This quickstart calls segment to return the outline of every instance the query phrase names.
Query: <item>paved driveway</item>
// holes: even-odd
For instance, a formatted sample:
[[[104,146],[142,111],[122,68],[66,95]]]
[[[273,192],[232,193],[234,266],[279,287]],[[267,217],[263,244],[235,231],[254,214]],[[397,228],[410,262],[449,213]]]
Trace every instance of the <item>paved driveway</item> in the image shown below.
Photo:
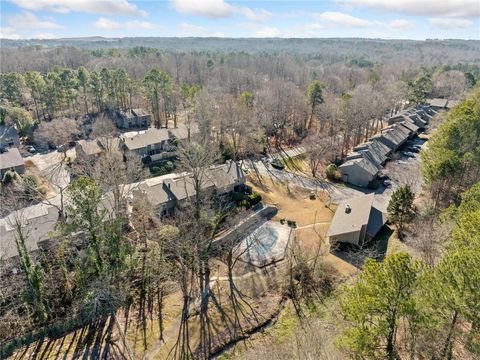
[[[55,151],[43,154],[36,154],[27,158],[27,160],[30,160],[38,170],[43,177],[51,184],[53,188],[58,194],[59,188],[64,188],[70,183],[70,174],[66,166],[63,162],[63,153]],[[72,148],[67,151],[67,156],[74,159],[76,155],[75,148]]]

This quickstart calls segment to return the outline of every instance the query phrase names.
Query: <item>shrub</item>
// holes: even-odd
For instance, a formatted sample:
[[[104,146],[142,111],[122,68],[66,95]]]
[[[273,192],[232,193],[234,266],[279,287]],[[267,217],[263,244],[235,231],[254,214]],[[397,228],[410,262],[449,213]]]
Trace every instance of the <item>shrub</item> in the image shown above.
[[[281,170],[285,168],[285,165],[280,159],[276,158],[271,161],[272,168],[273,167],[277,169],[281,169]]]
[[[337,180],[338,178],[338,173],[337,175],[338,170],[337,166],[334,164],[329,164],[326,168],[325,172],[326,176],[329,180]]]
[[[175,167],[175,166],[172,161],[167,161],[162,164],[158,166],[152,166],[150,169],[151,174],[154,176],[159,176],[167,174],[173,171]]]
[[[238,205],[243,207],[248,208],[250,207],[250,203],[246,200],[242,200]]]
[[[15,171],[10,171],[9,169],[4,175],[3,180],[2,180],[4,184],[9,184],[13,182],[14,181],[18,180],[19,176]]]
[[[287,225],[292,228],[296,228],[297,227],[296,222],[296,221],[291,220],[287,220]]]
[[[255,192],[251,193],[253,194],[248,195],[247,199],[248,199],[249,204],[252,206],[260,202],[262,198],[261,195]]]
[[[243,192],[234,192],[232,196],[233,199],[237,205],[241,202],[241,201],[246,200],[246,194]]]
[[[46,195],[47,191],[48,193],[48,188],[44,185],[40,186],[37,189],[38,192],[43,195]]]

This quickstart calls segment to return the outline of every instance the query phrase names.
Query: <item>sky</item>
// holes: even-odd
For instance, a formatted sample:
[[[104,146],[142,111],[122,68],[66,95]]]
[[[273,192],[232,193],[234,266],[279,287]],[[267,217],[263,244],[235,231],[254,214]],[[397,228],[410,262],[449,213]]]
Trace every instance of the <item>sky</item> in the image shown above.
[[[396,39],[480,39],[480,0],[321,0],[299,1],[274,0],[264,1],[188,0],[141,1],[127,0],[0,0],[0,37],[13,39],[83,37],[93,36],[114,37],[133,37],[148,36],[171,37],[270,37],[295,38],[350,37]]]

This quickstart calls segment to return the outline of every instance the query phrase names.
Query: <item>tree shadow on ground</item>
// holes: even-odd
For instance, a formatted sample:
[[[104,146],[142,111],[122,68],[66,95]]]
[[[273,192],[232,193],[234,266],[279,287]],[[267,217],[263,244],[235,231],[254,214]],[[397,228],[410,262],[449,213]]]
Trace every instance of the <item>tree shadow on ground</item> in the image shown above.
[[[385,258],[388,246],[389,239],[394,231],[387,226],[384,226],[376,236],[367,244],[361,248],[348,244],[337,244],[331,247],[330,251],[333,255],[358,268],[362,268],[367,258],[373,259],[377,261],[383,261]]]
[[[12,358],[17,360],[24,359],[97,359],[126,359],[127,357],[123,355],[123,351],[116,345],[113,336],[113,330],[115,323],[114,316],[99,319],[62,337],[54,338],[43,338],[31,345],[26,347],[22,352]]]

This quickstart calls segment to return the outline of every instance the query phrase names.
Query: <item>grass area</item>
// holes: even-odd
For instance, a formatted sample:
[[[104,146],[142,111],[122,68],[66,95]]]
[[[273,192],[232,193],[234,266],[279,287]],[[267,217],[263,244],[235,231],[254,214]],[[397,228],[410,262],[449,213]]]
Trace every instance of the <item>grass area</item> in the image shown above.
[[[310,168],[308,160],[305,154],[304,154],[293,157],[287,157],[283,159],[283,162],[288,170],[294,172],[305,172],[310,171]]]

